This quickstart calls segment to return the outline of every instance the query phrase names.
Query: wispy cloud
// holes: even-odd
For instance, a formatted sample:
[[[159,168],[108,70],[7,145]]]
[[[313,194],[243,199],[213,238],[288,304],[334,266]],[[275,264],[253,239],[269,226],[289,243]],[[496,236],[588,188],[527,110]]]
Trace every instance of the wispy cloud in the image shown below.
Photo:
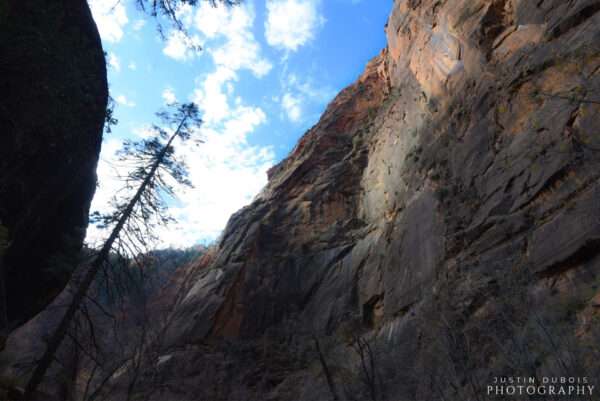
[[[240,70],[250,71],[259,80],[270,72],[272,65],[261,53],[261,47],[254,35],[255,12],[251,2],[232,8],[219,7],[213,8],[205,1],[198,9],[194,17],[193,25],[202,38],[214,65],[214,70],[197,80],[197,86],[192,96],[202,112],[205,123],[200,132],[205,143],[198,148],[190,147],[182,148],[182,153],[189,166],[191,180],[198,186],[179,197],[180,206],[173,209],[174,215],[179,218],[179,224],[171,231],[164,235],[165,241],[172,244],[190,244],[201,239],[213,239],[218,236],[232,213],[251,201],[267,182],[266,172],[275,163],[275,154],[271,147],[253,146],[247,141],[247,137],[268,121],[265,112],[259,107],[245,104],[244,100],[235,94]]]
[[[207,75],[205,79],[200,82],[193,95],[193,101],[198,104],[203,113],[203,118],[206,123],[211,124],[216,124],[229,117],[231,111],[228,93],[225,84],[237,78],[236,72],[224,66],[220,66],[213,72]]]
[[[288,119],[294,122],[298,122],[302,117],[301,100],[290,93],[285,93],[282,98],[281,104],[283,109],[287,115]]]
[[[108,65],[113,68],[116,72],[120,72],[121,68],[120,61],[118,57],[115,53],[111,52],[108,55]]]
[[[277,99],[280,103],[282,110],[287,118],[291,121],[296,123],[305,120],[305,109],[312,104],[322,105],[327,103],[332,99],[336,92],[332,87],[325,85],[318,86],[311,80],[310,76],[300,79],[295,73],[288,73],[284,71],[281,81],[282,95],[280,101]]]
[[[172,88],[168,87],[163,90],[163,91],[161,95],[163,100],[165,104],[172,104],[178,101],[175,93]]]
[[[114,43],[120,41],[123,36],[123,27],[129,22],[127,15],[125,6],[119,0],[89,0],[89,4],[95,21],[101,36],[103,40]]]
[[[137,19],[139,20],[134,21],[132,27],[134,31],[139,31],[146,25],[146,21],[142,19]]]
[[[266,172],[275,163],[275,153],[271,146],[253,146],[247,138],[267,122],[267,116],[260,106],[249,104],[235,92],[241,71],[249,71],[257,80],[264,77],[272,70],[272,64],[263,56],[261,46],[254,36],[255,12],[251,1],[232,8],[212,7],[206,2],[201,2],[195,11],[190,10],[182,11],[187,28],[205,47],[202,57],[208,57],[214,67],[198,78],[190,98],[197,103],[202,113],[204,124],[197,133],[205,142],[199,146],[178,146],[176,153],[187,162],[191,180],[196,186],[178,194],[178,198],[172,205],[171,210],[178,223],[159,232],[161,246],[186,247],[203,240],[213,240],[220,234],[231,214],[250,202],[267,182]],[[117,143],[111,142],[103,153],[99,175],[100,184],[94,206],[104,205],[118,186],[118,180],[114,178],[113,159],[109,153],[116,151]],[[163,52],[167,56],[179,61],[193,61],[197,55],[191,52],[185,38],[174,31],[169,34]],[[178,99],[172,87],[166,87],[161,94],[163,102],[167,105]],[[134,130],[134,136],[145,138],[149,133],[148,127],[143,126]],[[91,229],[90,238],[98,237],[101,233]]]
[[[202,42],[197,35],[189,35],[179,30],[174,29],[169,32],[163,52],[165,55],[178,61],[186,61],[191,59],[199,53],[198,50],[202,46]]]
[[[319,27],[324,24],[325,20],[319,11],[319,0],[267,0],[267,18],[265,22],[265,34],[268,45],[287,51],[296,51],[307,43],[315,38],[316,32]]]
[[[157,247],[187,247],[202,241],[208,241],[216,239],[224,227],[231,214],[250,202],[266,183],[266,172],[274,163],[275,156],[272,147],[261,147],[249,145],[246,137],[266,122],[266,116],[260,108],[244,106],[237,106],[231,116],[219,128],[203,127],[195,134],[203,139],[204,143],[197,146],[177,144],[176,154],[186,162],[194,188],[178,191],[178,196],[171,212],[178,222],[169,226],[159,228],[156,233],[160,240]],[[105,210],[113,195],[118,193],[123,184],[120,178],[125,174],[124,168],[117,160],[116,153],[122,145],[121,140],[111,139],[105,143],[98,169],[99,185],[91,210]],[[107,233],[90,226],[87,241],[91,244],[98,244],[104,239]],[[148,127],[139,127],[135,132],[138,137],[145,138],[151,133]]]
[[[135,107],[136,103],[127,98],[126,96],[121,94],[116,97],[115,100],[117,103],[127,107]]]
[[[173,214],[180,222],[161,236],[166,245],[192,245],[200,239],[215,239],[224,227],[231,214],[250,202],[266,183],[266,172],[273,165],[275,157],[272,148],[248,145],[247,137],[266,121],[266,116],[260,108],[244,106],[238,106],[227,120],[219,127],[204,127],[199,131],[205,143],[198,147],[188,146],[178,148],[182,157],[188,162],[191,180],[195,183],[195,188],[186,191],[179,196],[179,206],[172,209]]]
[[[235,90],[233,83],[238,81],[238,70],[250,70],[257,78],[261,78],[270,72],[272,65],[266,58],[262,57],[260,45],[255,38],[252,29],[255,18],[254,7],[249,3],[233,8],[219,7],[213,8],[206,2],[199,7],[195,17],[195,27],[205,38],[209,44],[209,51],[216,69],[201,79],[194,93],[194,99],[204,113],[204,120],[209,124],[217,124],[223,121],[231,115],[231,109],[230,98]]]

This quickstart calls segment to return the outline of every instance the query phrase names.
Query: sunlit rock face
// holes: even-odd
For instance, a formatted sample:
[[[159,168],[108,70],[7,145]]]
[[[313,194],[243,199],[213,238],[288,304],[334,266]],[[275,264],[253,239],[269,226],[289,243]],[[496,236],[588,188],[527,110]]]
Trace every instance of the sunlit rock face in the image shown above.
[[[528,0],[399,0],[395,2],[386,28],[388,47],[368,65],[363,75],[334,99],[318,123],[306,133],[289,156],[269,172],[269,184],[254,202],[231,217],[214,257],[173,315],[157,380],[169,385],[148,394],[153,401],[181,395],[190,399],[299,400],[332,399],[311,336],[320,337],[340,399],[372,399],[360,378],[361,361],[351,344],[357,335],[370,340],[377,351],[381,383],[376,384],[377,399],[475,399],[468,377],[514,374],[500,350],[531,317],[551,315],[584,343],[597,310],[597,287],[600,270],[600,140],[597,125],[600,108],[600,8],[596,1]],[[546,340],[537,340],[540,356],[517,368],[540,375],[552,372],[551,356],[562,351],[543,348]]]
[[[11,326],[19,325],[46,306],[64,287],[74,267],[73,259],[81,247],[87,225],[88,210],[96,185],[95,169],[100,149],[108,93],[104,57],[98,32],[85,1],[9,1],[0,5],[0,70],[0,92],[3,98],[0,114],[0,221],[8,231],[10,244],[4,259],[4,274],[8,303],[8,319]]]

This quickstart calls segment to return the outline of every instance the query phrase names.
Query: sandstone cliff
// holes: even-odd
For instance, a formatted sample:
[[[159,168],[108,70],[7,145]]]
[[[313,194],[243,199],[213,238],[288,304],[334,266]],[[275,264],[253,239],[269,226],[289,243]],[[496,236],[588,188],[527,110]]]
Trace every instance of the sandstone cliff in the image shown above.
[[[39,1],[7,0],[0,5],[0,92],[3,98],[0,110],[0,226],[7,238],[0,244],[0,253],[10,244],[6,250],[0,288],[6,287],[6,310],[8,327],[1,330],[11,330],[40,311],[62,290],[69,278],[85,235],[89,206],[95,190],[96,180],[95,170],[100,148],[108,94],[105,63],[100,38],[86,1],[81,0]]]
[[[388,47],[370,63],[358,81],[340,93],[328,107],[318,124],[306,133],[289,157],[269,172],[269,184],[254,202],[231,217],[212,263],[200,275],[174,315],[164,353],[170,358],[159,366],[161,389],[147,392],[153,401],[176,395],[183,399],[418,399],[462,399],[476,395],[492,374],[551,374],[559,353],[590,351],[587,340],[593,335],[600,263],[600,139],[597,126],[600,105],[600,3],[596,1],[445,0],[397,0],[386,27]],[[361,341],[373,347],[375,369],[361,369]],[[318,338],[333,381],[328,385],[312,342]],[[564,369],[582,368],[589,377],[596,368],[584,357]],[[573,351],[563,350],[564,336],[576,344]],[[523,350],[515,346],[516,338],[523,338]]]
[[[597,123],[600,110],[600,2],[592,0],[396,0],[386,27],[388,46],[368,66],[357,82],[341,92],[285,160],[269,172],[269,184],[253,203],[232,216],[210,265],[202,271],[173,315],[162,352],[139,391],[153,400],[302,400],[355,399],[386,400],[479,399],[491,375],[597,374],[598,349],[590,345],[596,329],[600,264],[600,140]]]

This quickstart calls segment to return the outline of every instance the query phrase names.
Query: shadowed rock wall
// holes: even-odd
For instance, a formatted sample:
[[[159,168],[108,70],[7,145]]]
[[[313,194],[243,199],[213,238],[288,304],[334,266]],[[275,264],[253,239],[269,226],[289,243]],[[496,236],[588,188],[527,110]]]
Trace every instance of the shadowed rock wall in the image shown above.
[[[475,399],[491,375],[546,374],[554,372],[554,356],[562,354],[563,335],[574,335],[582,351],[597,315],[598,279],[600,272],[600,140],[597,124],[600,108],[600,3],[592,0],[397,0],[386,27],[388,46],[367,67],[363,75],[334,99],[318,123],[304,135],[290,155],[269,172],[269,184],[254,202],[231,217],[215,256],[175,312],[163,353],[170,359],[159,366],[160,374],[144,384],[150,399],[257,399],[299,400],[344,399]],[[377,349],[377,379],[369,385],[357,349],[359,335]],[[313,335],[320,339],[337,390],[329,388],[313,344]],[[583,371],[595,372],[587,357],[580,359]],[[559,327],[562,334],[538,334]]]
[[[100,148],[108,94],[104,56],[99,35],[85,0],[31,1],[8,0],[0,5],[0,92],[3,98],[0,111],[0,222],[7,231],[10,244],[4,256],[4,280],[6,289],[8,325],[13,328],[40,311],[63,289],[74,267],[73,260],[81,247],[87,225],[88,209],[96,187],[95,171]]]

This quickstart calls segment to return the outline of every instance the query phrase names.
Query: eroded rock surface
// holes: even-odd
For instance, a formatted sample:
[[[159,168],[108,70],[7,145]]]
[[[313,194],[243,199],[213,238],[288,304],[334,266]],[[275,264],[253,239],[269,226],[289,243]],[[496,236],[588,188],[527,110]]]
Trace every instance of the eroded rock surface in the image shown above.
[[[533,333],[551,327],[575,333],[583,351],[598,311],[597,290],[600,271],[600,139],[597,122],[600,115],[600,5],[597,1],[453,0],[397,0],[386,27],[388,47],[368,65],[363,75],[334,99],[318,123],[304,135],[290,155],[269,172],[269,184],[254,202],[231,217],[212,263],[203,272],[176,311],[167,334],[165,357],[158,362],[160,374],[145,383],[149,399],[307,400],[342,399],[477,399],[477,385],[485,385],[492,374],[541,374],[553,372],[552,356],[560,353],[561,336],[553,339],[559,346],[546,348],[547,337],[533,335],[526,350],[513,349],[516,327],[530,327]],[[361,374],[360,354],[356,352],[357,336],[371,342],[377,351],[377,382],[370,387]],[[336,389],[329,388],[315,350],[313,336],[320,339]]]

